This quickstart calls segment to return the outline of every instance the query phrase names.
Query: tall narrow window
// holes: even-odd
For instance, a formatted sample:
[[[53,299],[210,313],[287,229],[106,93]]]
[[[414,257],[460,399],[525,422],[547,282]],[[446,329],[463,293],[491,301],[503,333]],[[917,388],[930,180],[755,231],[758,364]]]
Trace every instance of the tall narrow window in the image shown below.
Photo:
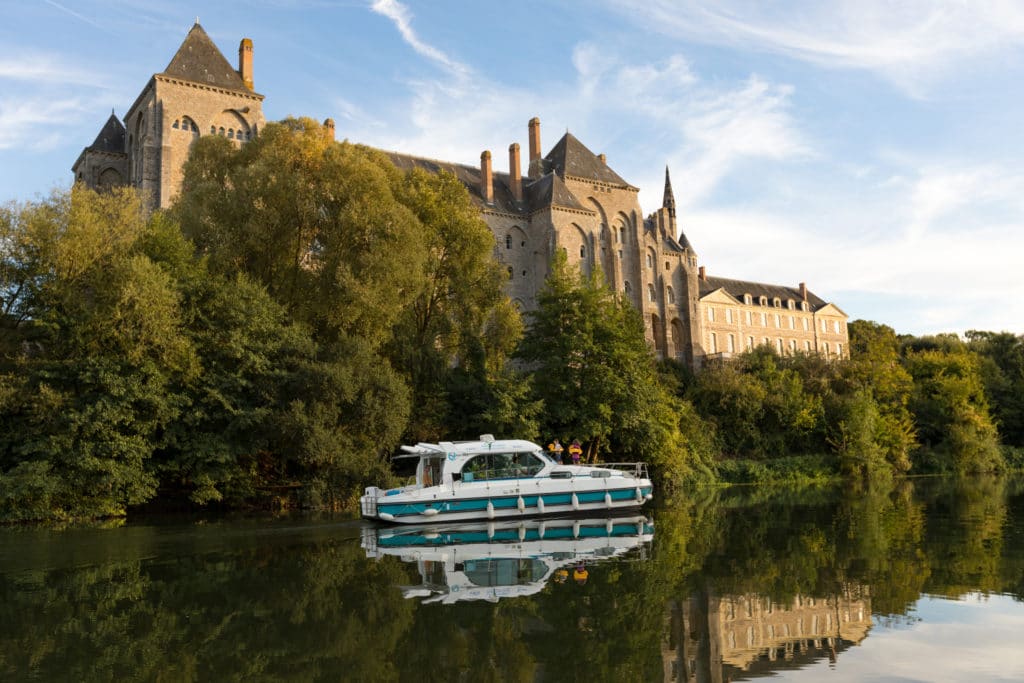
[[[733,323],[733,312],[731,308],[726,310],[726,319],[729,324]]]
[[[585,260],[586,256],[586,246],[581,244],[580,249],[580,258]]]
[[[653,284],[648,284],[648,298],[651,303],[656,302],[656,294],[655,289]]]
[[[713,307],[709,306],[707,310],[708,320],[713,323],[715,319]]]
[[[733,334],[729,334],[727,341],[728,347],[728,351],[731,353],[735,352],[735,343]]]
[[[670,285],[667,289],[667,297],[668,303],[673,304],[675,303],[675,298],[673,289]]]
[[[513,279],[514,274],[514,270],[510,265],[507,269],[508,277],[510,280]]]
[[[505,241],[506,245],[506,249],[511,249],[512,238],[510,234],[506,235],[506,239]]]
[[[710,333],[710,339],[711,353],[717,353],[717,337],[715,333]]]

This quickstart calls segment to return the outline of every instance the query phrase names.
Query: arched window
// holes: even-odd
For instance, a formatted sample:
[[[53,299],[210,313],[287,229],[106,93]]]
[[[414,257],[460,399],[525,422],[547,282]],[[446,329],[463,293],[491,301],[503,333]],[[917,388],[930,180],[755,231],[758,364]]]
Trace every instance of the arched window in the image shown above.
[[[506,249],[511,249],[511,247],[512,239],[511,234],[508,234],[505,241],[506,245]]]
[[[628,281],[624,281],[624,293],[628,295],[629,294],[631,293],[631,287],[629,281],[627,280]]]
[[[514,273],[513,269],[510,265],[507,269],[508,276],[509,280],[513,279]]]
[[[649,252],[646,256],[646,264],[649,269],[653,269],[653,258],[652,256]]]
[[[752,296],[749,294],[744,294],[743,299],[745,305],[752,305]]]
[[[781,307],[781,301],[778,297],[774,297],[773,300],[772,305],[775,307]]]
[[[234,130],[232,129],[228,129],[227,135],[228,139],[234,139]]]
[[[172,125],[172,128],[175,129],[179,129],[179,120],[175,120]]]
[[[218,130],[218,134],[221,136],[225,136],[225,134],[226,132],[224,127],[220,127]]]
[[[767,297],[765,296],[760,296],[759,299],[759,305],[766,306],[767,304]]]
[[[675,303],[675,298],[673,289],[670,285],[667,289],[667,297],[668,303],[673,304]]]
[[[648,284],[648,296],[649,302],[656,302],[656,296],[655,289],[653,284]]]
[[[217,132],[217,130],[215,126],[211,126],[210,133],[211,135],[215,135]]]
[[[620,226],[618,229],[619,239],[620,243],[624,243],[625,241],[625,230],[624,226]]]

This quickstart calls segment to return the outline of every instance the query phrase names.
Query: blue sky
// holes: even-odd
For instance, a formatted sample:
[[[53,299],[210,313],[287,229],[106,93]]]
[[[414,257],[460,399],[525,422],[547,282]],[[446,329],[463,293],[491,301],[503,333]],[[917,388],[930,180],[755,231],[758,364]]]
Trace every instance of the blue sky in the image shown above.
[[[196,17],[233,64],[241,37],[253,38],[255,84],[269,121],[294,114],[336,119],[339,139],[474,165],[488,148],[502,171],[511,141],[526,148],[528,119],[540,116],[545,154],[567,128],[641,191],[644,212],[658,208],[666,163],[671,169],[680,223],[711,275],[794,285],[801,281],[855,318],[873,319],[914,334],[985,329],[1024,332],[1024,65],[1024,2],[739,1],[626,0],[504,3],[392,0],[251,0],[244,4],[153,0],[0,0],[0,201],[31,199],[71,182],[70,166],[113,109],[122,116],[150,76],[166,66]]]

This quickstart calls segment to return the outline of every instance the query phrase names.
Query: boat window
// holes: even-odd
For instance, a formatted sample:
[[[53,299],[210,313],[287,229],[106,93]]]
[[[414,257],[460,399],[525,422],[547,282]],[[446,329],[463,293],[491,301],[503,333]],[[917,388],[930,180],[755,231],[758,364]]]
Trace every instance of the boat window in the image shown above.
[[[464,567],[465,576],[475,585],[486,587],[524,585],[529,584],[542,579],[547,570],[546,564],[537,559],[502,558],[492,559],[466,560]]]
[[[441,484],[442,478],[442,470],[444,458],[429,458],[423,460],[422,481],[422,486],[427,487]]]
[[[545,464],[539,457],[532,453],[489,453],[476,456],[471,459],[463,466],[461,481],[466,482],[485,480],[529,477],[533,477],[544,468]]]

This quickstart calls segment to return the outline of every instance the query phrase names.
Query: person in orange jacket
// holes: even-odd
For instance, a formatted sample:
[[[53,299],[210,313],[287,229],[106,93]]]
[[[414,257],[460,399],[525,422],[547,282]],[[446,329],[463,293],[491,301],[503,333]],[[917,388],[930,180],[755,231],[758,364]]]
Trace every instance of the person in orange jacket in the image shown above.
[[[582,454],[582,449],[580,443],[578,439],[574,439],[568,450],[574,465],[578,465]]]

